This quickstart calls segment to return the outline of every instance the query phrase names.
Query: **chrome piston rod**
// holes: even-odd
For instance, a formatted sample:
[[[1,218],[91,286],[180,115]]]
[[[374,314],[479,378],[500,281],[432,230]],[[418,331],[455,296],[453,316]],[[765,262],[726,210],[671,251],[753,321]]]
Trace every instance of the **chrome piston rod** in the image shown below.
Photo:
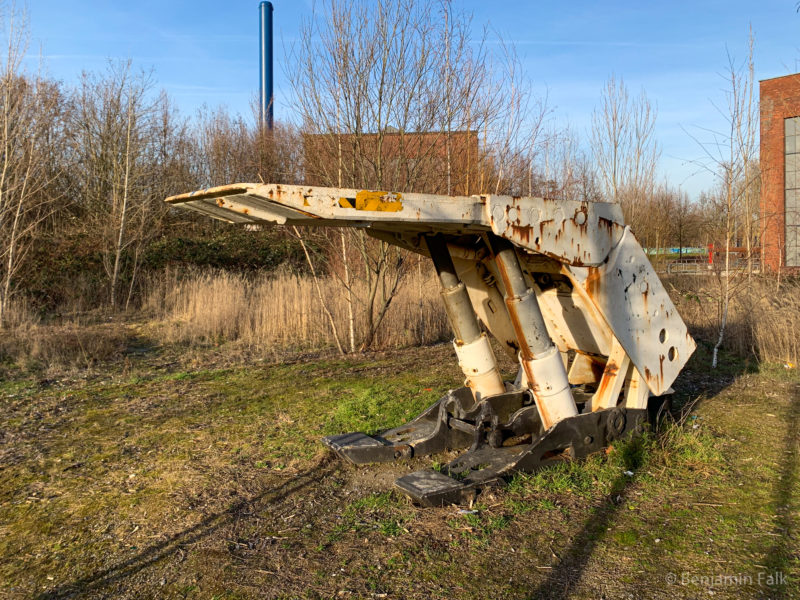
[[[534,290],[528,287],[514,247],[509,241],[495,237],[492,241],[493,254],[506,291],[505,301],[520,349],[519,358],[523,371],[536,399],[537,407],[544,426],[548,429],[563,419],[577,415],[578,411],[570,389],[567,373],[559,351],[549,335]]]

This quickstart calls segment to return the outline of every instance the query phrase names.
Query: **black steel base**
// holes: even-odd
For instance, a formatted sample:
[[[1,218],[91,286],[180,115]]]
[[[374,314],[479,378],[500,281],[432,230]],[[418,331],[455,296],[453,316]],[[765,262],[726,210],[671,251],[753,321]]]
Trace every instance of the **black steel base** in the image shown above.
[[[499,482],[518,472],[530,473],[559,461],[582,458],[601,450],[615,440],[633,432],[641,432],[647,417],[647,410],[630,410],[623,408],[614,408],[565,419],[527,443],[514,446],[494,448],[489,443],[481,443],[439,470],[423,470],[399,478],[396,482],[397,487],[416,502],[425,506],[435,506],[466,503],[475,498],[479,489]]]
[[[395,485],[414,501],[425,506],[466,503],[475,497],[480,488],[499,482],[517,472],[532,472],[558,461],[581,458],[602,449],[618,438],[642,431],[648,419],[648,410],[619,407],[580,415],[561,421],[545,432],[530,391],[513,390],[475,402],[469,388],[461,388],[450,392],[409,423],[376,436],[354,433],[325,437],[322,441],[340,456],[355,464],[382,462],[464,448],[468,451],[438,470],[422,470],[399,478]],[[577,402],[582,406],[580,392],[574,391]]]

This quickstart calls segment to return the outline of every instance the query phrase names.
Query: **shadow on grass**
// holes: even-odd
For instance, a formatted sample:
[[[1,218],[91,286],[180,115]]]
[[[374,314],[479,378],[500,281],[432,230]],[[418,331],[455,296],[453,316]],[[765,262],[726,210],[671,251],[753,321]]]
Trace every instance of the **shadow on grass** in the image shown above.
[[[571,545],[561,556],[561,562],[549,572],[548,576],[529,597],[532,600],[564,600],[570,597],[573,587],[579,583],[582,575],[597,545],[605,536],[620,507],[625,506],[634,479],[623,473],[612,482],[611,490],[591,511],[581,531],[575,536]],[[641,438],[634,438],[629,443],[624,456],[626,468],[636,472],[644,465],[644,450]]]
[[[758,364],[753,358],[742,358],[724,350],[720,350],[717,369],[711,370],[711,362],[714,345],[701,339],[696,339],[697,345],[696,350],[673,385],[675,393],[669,397],[672,410],[677,413],[681,413],[685,407],[696,407],[705,400],[715,397],[737,381],[743,375],[756,373],[760,370]]]
[[[606,535],[621,507],[625,506],[633,479],[623,474],[612,482],[612,491],[596,506],[571,544],[561,556],[561,563],[552,569],[547,577],[530,596],[531,599],[566,600],[578,584],[598,544]],[[675,417],[680,418],[688,411],[694,411],[702,401],[713,398],[735,383],[740,376],[758,371],[757,364],[752,361],[744,360],[728,353],[721,353],[718,369],[712,372],[710,368],[711,345],[698,340],[698,348],[684,371],[675,383],[675,394],[670,397],[670,409]],[[791,410],[786,444],[792,443],[793,453],[787,453],[780,483],[776,492],[776,504],[780,507],[786,507],[778,524],[783,536],[773,554],[783,557],[782,561],[772,566],[772,571],[784,571],[794,546],[789,535],[791,523],[789,504],[796,475],[797,451],[795,434],[800,420],[800,400],[796,397]],[[632,460],[627,467],[634,472],[641,467],[641,459],[637,465],[635,453]]]
[[[774,585],[770,586],[775,593],[775,599],[794,597],[793,591],[797,582],[788,581],[787,569],[796,557],[798,543],[795,539],[795,524],[792,514],[792,505],[794,501],[793,491],[798,479],[798,464],[800,460],[799,438],[800,422],[800,386],[795,386],[787,414],[786,430],[782,446],[783,453],[780,462],[779,473],[780,477],[773,491],[773,501],[776,520],[774,531],[776,540],[767,553],[765,565],[767,569],[765,576],[773,578]]]
[[[116,582],[132,576],[163,559],[179,551],[182,546],[199,541],[234,521],[240,516],[252,513],[254,506],[263,507],[284,499],[293,494],[300,492],[310,485],[322,479],[336,469],[331,463],[331,457],[327,456],[316,465],[277,487],[269,489],[252,497],[240,500],[224,511],[210,516],[199,523],[163,541],[144,549],[136,555],[117,564],[38,595],[36,600],[57,600],[80,597],[90,592],[101,590]]]

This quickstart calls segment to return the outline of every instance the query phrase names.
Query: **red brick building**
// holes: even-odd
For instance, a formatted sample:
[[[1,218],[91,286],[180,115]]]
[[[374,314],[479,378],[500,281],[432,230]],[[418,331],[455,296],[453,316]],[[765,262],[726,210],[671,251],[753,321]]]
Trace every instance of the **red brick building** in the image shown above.
[[[487,166],[478,151],[478,135],[476,131],[453,131],[449,135],[444,132],[404,132],[393,130],[378,135],[366,133],[361,135],[345,134],[338,136],[334,134],[308,135],[304,137],[305,169],[306,184],[335,186],[338,180],[339,158],[341,151],[342,186],[389,189],[396,191],[411,191],[438,194],[448,194],[448,148],[450,155],[449,191],[453,195],[467,195],[477,193],[482,183],[481,175]]]
[[[765,269],[772,270],[785,267],[796,268],[800,266],[800,73],[760,81],[760,163],[762,171],[761,206],[761,239]]]

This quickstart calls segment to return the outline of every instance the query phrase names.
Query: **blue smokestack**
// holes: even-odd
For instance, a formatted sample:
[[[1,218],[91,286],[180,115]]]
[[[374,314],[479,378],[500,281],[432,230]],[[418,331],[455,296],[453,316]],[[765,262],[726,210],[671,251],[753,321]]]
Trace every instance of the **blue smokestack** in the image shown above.
[[[262,127],[266,126],[268,130],[273,130],[273,29],[272,22],[273,4],[268,1],[262,1],[259,5],[260,47],[260,117]]]

